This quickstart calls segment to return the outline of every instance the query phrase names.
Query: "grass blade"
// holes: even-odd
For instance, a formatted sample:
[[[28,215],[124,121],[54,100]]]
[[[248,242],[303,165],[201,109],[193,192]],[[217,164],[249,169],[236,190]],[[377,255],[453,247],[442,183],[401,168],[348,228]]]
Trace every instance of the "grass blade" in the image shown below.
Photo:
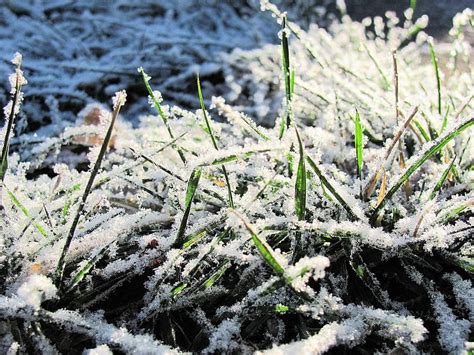
[[[18,110],[17,107],[20,103],[22,95],[20,91],[22,86],[25,82],[21,70],[21,56],[17,53],[13,61],[16,65],[15,80],[14,91],[11,104],[11,109],[8,115],[7,126],[5,132],[5,136],[3,142],[3,146],[1,155],[0,160],[0,181],[3,182],[5,177],[6,172],[8,168],[8,159],[10,139],[15,117]]]
[[[387,183],[387,176],[384,169],[382,169],[382,173],[383,175],[381,185],[377,199],[376,206],[378,206],[381,202],[384,196],[385,196]]]
[[[357,164],[357,170],[358,178],[362,180],[363,154],[362,156],[363,151],[363,129],[360,120],[360,116],[358,111],[356,109],[355,124],[355,145]]]
[[[390,84],[389,80],[387,76],[384,72],[380,65],[376,59],[365,44],[363,44],[364,48],[372,62],[373,62],[375,66],[383,80],[383,88],[386,90],[388,90],[390,86]]]
[[[434,142],[431,147],[422,154],[405,172],[398,180],[393,187],[389,190],[380,203],[376,208],[373,213],[371,218],[371,222],[375,222],[379,213],[383,208],[388,201],[418,168],[427,160],[435,154],[439,152],[443,147],[465,130],[474,124],[474,118],[471,118],[461,123],[457,128],[456,128],[449,133]]]
[[[348,204],[346,202],[329,182],[325,176],[323,175],[321,171],[313,160],[308,156],[306,156],[306,158],[310,166],[319,178],[321,182],[331,193],[347,212],[348,213],[350,218],[354,220],[358,219],[356,215],[352,210]]]
[[[215,150],[219,150],[216,139],[210,124],[210,121],[207,115],[203,97],[202,92],[199,75],[197,75],[197,84],[199,100],[201,108],[210,137]],[[232,209],[234,206],[234,204],[232,192],[226,168],[222,166],[223,175],[224,175],[228,192],[229,205]]]
[[[166,128],[168,132],[171,139],[174,140],[174,135],[170,126],[168,122],[168,118],[163,110],[161,106],[160,100],[156,97],[149,83],[151,77],[147,75],[142,67],[137,69],[141,76],[149,95]],[[180,158],[185,165],[186,161],[183,150],[182,149],[174,145],[172,146],[177,149]]]
[[[448,121],[448,115],[450,110],[450,106],[448,106],[446,110],[446,112],[443,119],[442,124],[440,131],[440,134],[444,131],[447,125]]]
[[[388,161],[395,146],[399,142],[401,138],[403,133],[410,124],[413,119],[418,111],[418,107],[415,108],[403,125],[396,133],[390,145],[386,151],[383,159],[386,163]],[[367,201],[372,194],[375,188],[378,181],[382,175],[382,170],[386,166],[380,166],[376,171],[365,187],[363,194],[363,198]]]
[[[65,259],[79,221],[81,215],[88,197],[92,189],[92,186],[97,175],[100,169],[101,164],[107,150],[111,138],[114,125],[121,108],[125,104],[126,96],[125,90],[117,93],[116,94],[113,101],[114,105],[111,120],[96,161],[83,194],[69,231],[59,259],[55,274],[55,280],[57,287],[61,289],[66,263]]]
[[[294,89],[294,74],[290,73],[289,42],[288,44],[287,29],[287,17],[283,15],[282,24],[281,38],[282,60],[282,69],[284,80],[285,90],[286,104],[286,108],[284,114],[284,118],[280,121],[279,140],[283,137],[285,130],[289,128],[291,121],[291,110],[292,90],[292,86]]]
[[[264,147],[259,147],[255,148],[247,149],[239,153],[235,153],[235,151],[232,151],[228,154],[221,154],[227,151],[220,151],[219,155],[221,155],[220,157],[216,158],[209,162],[204,162],[199,164],[200,167],[209,166],[222,165],[242,159],[248,158],[255,154],[262,153],[270,152],[280,149],[278,148],[271,148],[267,146],[262,146]]]
[[[88,275],[91,270],[95,265],[105,254],[108,250],[111,244],[108,244],[104,247],[84,265],[77,273],[73,278],[70,284],[67,288],[65,292],[67,293],[73,290],[84,278],[84,277]]]
[[[264,241],[259,237],[257,233],[254,229],[250,224],[241,214],[236,211],[232,209],[233,210],[229,210],[240,219],[251,236],[252,241],[255,246],[264,260],[274,271],[279,277],[284,277],[284,269],[277,260],[271,247]]]
[[[456,154],[451,161],[449,165],[445,170],[438,181],[433,189],[432,193],[431,193],[429,198],[430,200],[434,199],[436,195],[441,188],[449,173],[450,172],[457,157]]]
[[[433,41],[432,39],[428,41],[432,63],[435,71],[437,85],[438,103],[438,112],[440,116],[442,113],[442,107],[441,90],[441,86],[440,73],[439,68],[438,59],[436,55],[434,47]]]
[[[295,212],[298,220],[304,220],[305,216],[306,204],[306,187],[307,189],[306,175],[305,156],[303,144],[297,128],[295,125],[295,130],[298,142],[299,150],[299,159],[296,179],[295,190]]]
[[[193,170],[188,181],[185,199],[185,209],[178,231],[174,244],[175,246],[180,245],[184,242],[184,235],[186,228],[193,200],[198,186],[202,171],[199,167]]]
[[[48,237],[48,234],[43,226],[36,222],[29,212],[29,211],[9,189],[5,186],[4,186],[7,191],[7,193],[11,200],[18,209],[29,219],[29,223],[35,227],[39,233],[45,237]]]
[[[431,141],[431,138],[427,131],[425,129],[418,120],[414,120],[414,123],[415,125],[418,129],[425,140],[427,142]]]

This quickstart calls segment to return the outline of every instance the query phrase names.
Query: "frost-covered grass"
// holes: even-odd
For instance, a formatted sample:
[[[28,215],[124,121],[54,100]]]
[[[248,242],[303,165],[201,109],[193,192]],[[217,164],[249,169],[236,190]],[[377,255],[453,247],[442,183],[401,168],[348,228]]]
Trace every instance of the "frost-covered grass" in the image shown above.
[[[210,353],[323,353],[327,351],[386,352],[397,349],[407,352],[460,353],[472,347],[473,291],[471,280],[474,269],[472,236],[473,204],[472,100],[473,72],[462,71],[472,52],[462,36],[474,19],[468,9],[454,20],[451,66],[443,67],[438,63],[437,46],[421,32],[426,18],[413,23],[409,9],[402,25],[392,14],[359,24],[346,17],[327,31],[313,26],[305,32],[270,3],[262,0],[262,10],[268,10],[282,23],[281,44],[248,51],[235,50],[225,58],[230,102],[245,107],[244,114],[220,97],[207,98],[197,77],[196,112],[167,105],[144,68],[135,73],[149,94],[151,115],[141,117],[138,128],[119,118],[119,109],[126,104],[123,91],[114,96],[112,109],[99,105],[87,106],[81,114],[82,125],[65,129],[63,133],[19,151],[8,152],[12,128],[20,106],[24,81],[19,54],[15,58],[16,72],[10,77],[12,100],[5,108],[6,122],[2,152],[0,324],[2,352],[78,352],[95,348],[94,353],[170,353],[192,351]],[[278,116],[274,128],[259,127],[252,119],[270,115]],[[52,164],[59,155],[64,163]],[[226,123],[214,120],[219,115]]]

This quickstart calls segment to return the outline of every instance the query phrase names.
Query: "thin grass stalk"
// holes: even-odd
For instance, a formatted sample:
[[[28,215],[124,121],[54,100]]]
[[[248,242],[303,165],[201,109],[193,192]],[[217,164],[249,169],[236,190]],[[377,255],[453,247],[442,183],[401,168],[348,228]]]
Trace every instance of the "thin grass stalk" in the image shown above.
[[[389,147],[386,151],[383,159],[384,159],[385,163],[376,170],[376,171],[365,187],[363,195],[364,200],[368,200],[372,194],[379,179],[382,175],[382,168],[386,168],[387,162],[395,146],[399,141],[403,133],[410,124],[413,119],[418,111],[418,105],[413,111],[405,122],[403,126],[395,135]]]
[[[306,177],[305,154],[303,144],[296,125],[295,126],[295,130],[298,142],[299,150],[299,158],[295,188],[295,212],[298,220],[304,220],[305,216],[306,204],[307,184]]]
[[[294,87],[294,73],[293,76],[290,72],[290,67],[289,46],[287,34],[287,17],[283,16],[282,22],[281,39],[282,61],[282,71],[284,79],[286,107],[283,120],[282,118],[280,125],[279,139],[282,139],[284,133],[289,127],[291,123],[291,109],[292,91],[292,87]]]
[[[58,262],[55,274],[55,282],[57,287],[61,289],[63,280],[66,263],[65,259],[76,230],[80,217],[83,211],[88,197],[91,191],[95,179],[100,169],[102,161],[106,152],[111,138],[114,125],[121,108],[125,102],[125,90],[116,94],[116,101],[114,101],[114,108],[109,126],[97,158],[82,197],[70,228]]]
[[[13,95],[11,109],[9,115],[8,114],[7,126],[3,143],[2,152],[0,160],[0,177],[1,183],[3,183],[8,166],[8,158],[10,139],[16,113],[16,108],[19,103],[20,97],[20,93],[22,85],[20,73],[21,67],[21,61],[16,64],[15,91]]]
[[[137,70],[140,72],[143,81],[145,85],[151,99],[165,126],[171,139],[174,140],[175,138],[173,133],[171,127],[168,122],[168,118],[163,110],[159,101],[156,97],[149,83],[150,77],[147,75],[142,67]],[[182,162],[186,165],[186,159],[184,153],[180,147],[176,145],[173,145],[173,148],[176,148]]]
[[[329,182],[325,176],[324,176],[319,168],[315,162],[307,155],[306,154],[306,158],[310,166],[319,178],[321,182],[322,185],[326,186],[331,193],[347,212],[349,216],[352,220],[357,220],[358,218],[351,208],[347,203],[340,195],[337,191]]]
[[[438,180],[429,197],[430,200],[434,199],[444,183],[450,172],[453,167],[454,164],[457,157],[456,154],[451,161],[449,165],[444,171],[439,180]]]
[[[210,124],[210,121],[207,115],[203,97],[202,92],[199,75],[198,73],[197,78],[197,83],[198,93],[201,109],[202,110],[208,132],[211,138],[212,143],[215,149],[215,150],[219,150],[216,139]],[[228,191],[228,200],[230,208],[234,208],[234,204],[232,191],[226,168],[222,164],[222,171],[226,182],[226,186]]]
[[[441,87],[440,72],[439,67],[438,60],[437,56],[435,52],[433,41],[431,38],[428,42],[432,62],[435,72],[437,87],[438,112],[439,115],[443,114],[442,113],[442,106]]]
[[[363,129],[361,124],[360,117],[358,110],[356,110],[355,123],[355,133],[354,131],[355,139],[356,160],[357,162],[357,173],[359,181],[362,182],[363,155]],[[361,184],[360,191],[360,196],[362,199],[362,186]]]
[[[183,244],[185,240],[184,239],[184,235],[187,225],[192,203],[198,186],[202,171],[202,168],[195,168],[192,172],[190,177],[188,181],[185,200],[185,210],[180,224],[174,244],[175,246],[179,246]]]

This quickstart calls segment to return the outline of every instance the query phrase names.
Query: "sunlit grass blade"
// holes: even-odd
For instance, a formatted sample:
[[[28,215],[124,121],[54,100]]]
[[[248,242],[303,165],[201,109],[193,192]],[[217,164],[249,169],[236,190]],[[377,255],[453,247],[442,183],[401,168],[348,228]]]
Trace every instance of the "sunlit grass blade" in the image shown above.
[[[284,149],[277,147],[272,148],[267,146],[263,146],[261,147],[253,148],[249,149],[245,149],[241,152],[237,153],[236,154],[234,150],[227,154],[225,150],[219,151],[220,157],[214,159],[208,162],[204,162],[199,164],[199,166],[205,166],[224,165],[228,163],[234,162],[239,160],[248,158],[256,154],[270,152],[275,151],[279,149]]]
[[[447,125],[448,121],[448,117],[450,110],[450,106],[448,106],[446,110],[446,112],[443,118],[442,125],[440,130],[440,134],[444,131]]]
[[[300,135],[295,124],[295,130],[298,142],[299,150],[299,157],[295,188],[295,212],[298,220],[304,220],[305,216],[306,204],[306,190],[307,186],[306,175],[305,154],[303,144]]]
[[[48,237],[48,234],[46,230],[42,225],[35,221],[35,220],[31,215],[29,211],[12,192],[5,186],[4,186],[7,191],[7,193],[14,205],[29,219],[29,223],[34,226],[37,231],[42,235],[45,237]]]
[[[69,214],[70,208],[72,204],[71,194],[76,191],[79,191],[81,187],[80,183],[73,185],[71,188],[66,191],[66,200],[63,207],[61,211],[61,224],[65,224],[67,222],[67,218]]]
[[[184,240],[184,235],[186,228],[193,200],[198,186],[202,171],[200,167],[193,170],[188,181],[185,199],[184,209],[185,208],[184,212],[178,231],[174,244],[176,246],[183,244]]]
[[[444,171],[440,178],[437,182],[430,195],[429,199],[434,199],[441,188],[445,181],[448,176],[449,172],[450,172],[457,157],[458,156],[454,156],[449,165]]]
[[[432,141],[431,140],[431,138],[427,131],[425,129],[418,120],[415,120],[413,121],[415,125],[423,137],[426,142]]]
[[[350,218],[354,220],[358,219],[356,215],[352,210],[351,208],[336,190],[329,182],[327,178],[323,175],[321,171],[318,167],[316,163],[307,155],[306,158],[310,166],[315,173],[319,178],[321,182],[331,193],[347,212],[349,214]]]
[[[441,87],[440,72],[439,67],[438,60],[434,47],[433,41],[431,38],[428,42],[432,63],[435,71],[437,87],[438,103],[438,112],[440,116],[442,113],[442,106]]]
[[[160,100],[156,97],[153,91],[149,82],[151,77],[147,75],[142,67],[137,69],[141,76],[149,95],[152,101],[166,128],[171,139],[175,138],[167,117],[161,106]],[[176,146],[180,158],[185,165],[186,163],[186,159],[184,153],[181,148]]]
[[[210,121],[207,115],[203,97],[199,75],[197,75],[197,83],[198,95],[201,108],[204,117],[205,123],[213,145],[215,150],[219,150],[216,139],[210,124]],[[222,171],[226,182],[226,186],[228,191],[228,195],[229,205],[232,209],[234,206],[233,196],[228,175],[225,166],[222,166]]]
[[[377,207],[373,212],[371,219],[371,221],[375,221],[379,213],[383,208],[387,202],[398,190],[419,167],[427,160],[435,154],[439,152],[443,147],[465,130],[474,124],[474,118],[470,118],[463,122],[457,127],[449,133],[435,141],[433,141],[432,146],[423,153],[412,165],[408,167],[404,174],[400,177],[393,187],[389,190],[383,199]]]
[[[102,248],[99,252],[90,259],[87,262],[76,274],[67,288],[65,292],[67,293],[73,290],[89,273],[95,265],[105,254],[108,250],[111,244],[107,244],[106,246]]]
[[[448,211],[442,214],[440,218],[438,218],[441,224],[445,224],[449,222],[453,219],[455,218],[461,213],[469,209],[473,210],[474,204],[474,200],[473,198],[463,201],[452,208]]]
[[[284,275],[284,269],[277,260],[275,256],[274,257],[274,252],[270,246],[258,236],[258,234],[250,224],[241,214],[234,210],[229,211],[233,213],[240,219],[251,236],[251,239],[253,243],[266,263],[271,267],[278,276],[283,277]]]
[[[383,86],[384,90],[388,90],[390,88],[390,84],[389,80],[387,76],[384,72],[380,65],[376,59],[365,44],[363,44],[364,48],[372,62],[373,62],[381,77],[383,81]]]
[[[55,274],[55,281],[57,286],[61,289],[66,263],[66,256],[73,238],[81,215],[83,211],[88,197],[91,191],[95,179],[100,169],[102,161],[108,148],[115,122],[117,118],[121,108],[125,104],[126,96],[125,90],[121,92],[118,92],[114,98],[114,105],[109,126],[103,141],[97,158],[81,199],[65,241],[57,266]]]
[[[356,109],[355,122],[355,145],[357,164],[357,169],[358,179],[362,179],[363,156],[363,129],[361,124],[359,112]]]
[[[200,286],[204,289],[207,289],[214,285],[225,273],[227,269],[231,266],[231,264],[230,260],[225,260],[212,275],[202,282],[202,286]]]

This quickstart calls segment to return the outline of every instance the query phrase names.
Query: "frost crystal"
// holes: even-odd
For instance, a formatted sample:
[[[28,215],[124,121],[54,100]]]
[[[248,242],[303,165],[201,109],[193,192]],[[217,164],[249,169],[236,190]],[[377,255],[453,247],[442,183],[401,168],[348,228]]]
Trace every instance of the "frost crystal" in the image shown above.
[[[114,110],[115,110],[124,105],[126,101],[127,95],[126,91],[124,90],[123,90],[115,93],[115,95],[112,100],[113,102],[113,106]]]
[[[36,309],[40,308],[42,302],[45,300],[51,299],[56,297],[57,290],[53,283],[50,279],[43,275],[32,275],[19,287],[17,291],[17,295],[26,303]]]

